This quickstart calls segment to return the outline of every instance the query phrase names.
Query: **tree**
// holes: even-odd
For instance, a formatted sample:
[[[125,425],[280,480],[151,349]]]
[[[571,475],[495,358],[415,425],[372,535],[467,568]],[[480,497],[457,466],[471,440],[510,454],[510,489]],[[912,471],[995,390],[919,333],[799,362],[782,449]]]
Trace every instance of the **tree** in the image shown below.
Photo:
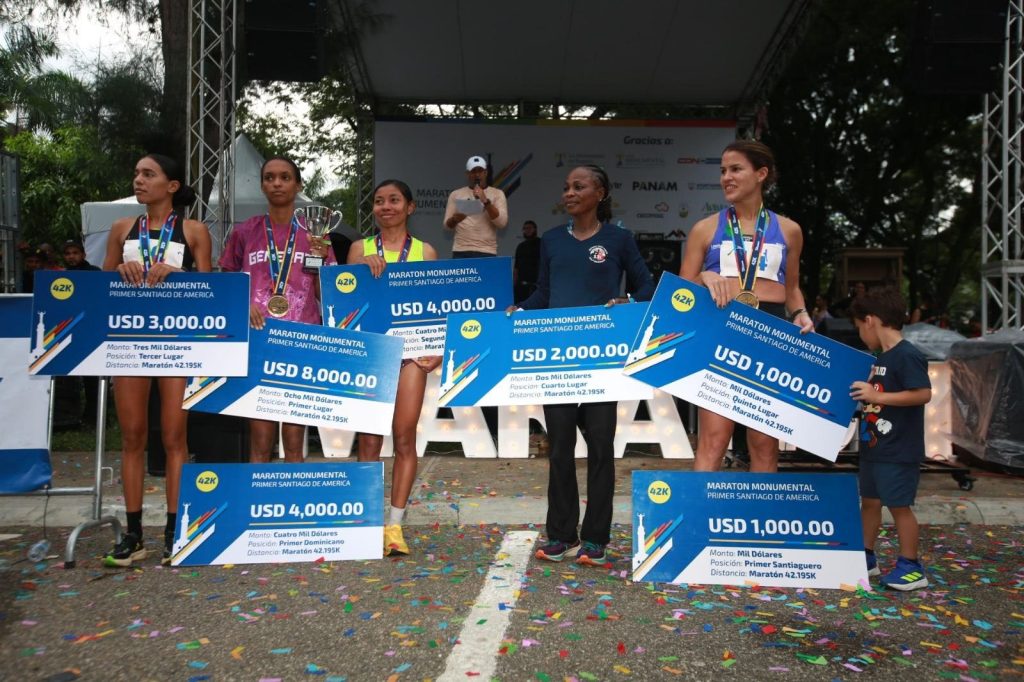
[[[825,1],[769,101],[768,128],[763,140],[774,149],[783,176],[771,204],[800,223],[805,233],[802,275],[810,297],[829,288],[828,274],[839,250],[845,246],[906,246],[905,271],[912,307],[922,292],[930,292],[937,307],[946,308],[961,277],[976,269],[977,243],[976,203],[979,136],[976,123],[981,98],[926,97],[915,93],[906,79],[905,65],[910,41],[908,27],[914,4],[909,0],[897,0],[872,6],[872,12],[841,0]]]

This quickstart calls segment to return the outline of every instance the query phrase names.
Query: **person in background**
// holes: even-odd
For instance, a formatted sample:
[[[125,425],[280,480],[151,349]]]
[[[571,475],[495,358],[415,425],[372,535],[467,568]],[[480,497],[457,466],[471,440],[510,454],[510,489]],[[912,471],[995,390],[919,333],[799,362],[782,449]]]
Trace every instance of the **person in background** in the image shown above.
[[[816,330],[820,328],[823,322],[833,317],[829,311],[828,301],[823,294],[818,294],[815,298],[813,310],[811,316]]]
[[[411,359],[401,359],[401,363],[392,429],[394,451],[390,510],[384,532],[384,555],[407,555],[410,551],[402,530],[405,511],[417,473],[418,457],[416,446],[416,430],[421,412],[427,378],[442,362],[441,356],[428,356]],[[373,277],[380,277],[389,263],[437,260],[437,252],[431,245],[413,237],[408,230],[408,220],[415,210],[412,190],[401,180],[389,179],[381,182],[373,192],[373,211],[378,230],[375,235],[353,243],[348,254],[348,264],[368,264]],[[358,460],[362,462],[379,461],[383,442],[383,435],[358,433]]]
[[[328,241],[312,237],[306,228],[295,215],[295,200],[302,187],[301,173],[297,165],[289,158],[276,156],[265,161],[260,172],[261,189],[269,203],[264,214],[253,216],[233,229],[219,261],[221,269],[228,272],[244,272],[250,274],[250,325],[256,329],[263,329],[267,318],[314,324],[321,323],[319,273],[305,271],[302,265],[307,254],[325,258],[325,264],[335,263]],[[278,437],[278,421],[250,419],[250,463],[267,463]],[[295,463],[303,461],[305,425],[283,422],[281,430],[285,461]]]
[[[525,299],[532,293],[536,287],[540,254],[540,240],[538,236],[537,224],[532,220],[526,220],[522,228],[523,241],[516,247],[513,269],[514,299],[517,303]]]
[[[92,264],[87,261],[84,247],[81,241],[73,239],[65,242],[62,249],[62,254],[66,270],[71,271],[99,271],[101,268]]]
[[[467,185],[459,188],[449,194],[444,220],[444,228],[454,231],[452,258],[468,258],[497,256],[497,233],[506,227],[508,222],[508,209],[506,196],[502,190],[488,185],[488,172],[486,160],[480,156],[472,156],[467,160],[466,167]],[[475,199],[482,204],[481,212],[466,214],[458,210],[457,201]]]
[[[65,242],[62,247],[62,253],[65,269],[70,272],[79,271],[100,271],[101,268],[92,264],[87,261],[84,246],[80,240],[74,239]],[[98,385],[99,381],[98,377],[82,376],[81,383],[85,400],[81,415],[82,422],[86,425],[95,424],[97,416]],[[57,379],[58,385],[62,380],[75,380],[79,377],[62,377]],[[74,390],[77,396],[78,382],[74,381]]]
[[[44,269],[44,265],[46,258],[44,253],[36,249],[30,247],[23,257],[22,285],[21,290],[22,293],[33,293],[34,289],[34,275],[36,271]]]
[[[624,273],[632,286],[637,300],[649,300],[654,292],[653,280],[631,232],[611,223],[611,184],[605,171],[598,166],[586,165],[574,169],[568,174],[561,199],[570,218],[570,223],[549,229],[541,239],[540,262],[536,291],[520,304],[522,309],[532,310],[629,303],[631,299],[621,293]],[[537,550],[536,558],[558,562],[575,549],[576,563],[599,566],[607,563],[606,548],[610,538],[615,471],[613,444],[617,422],[617,402],[545,404],[543,408],[550,444],[546,523],[547,543]],[[580,527],[580,501],[576,475],[575,452],[577,424],[582,431],[587,447],[587,507]],[[511,315],[520,308],[511,305],[506,312]]]
[[[212,244],[209,232],[205,224],[184,218],[184,209],[197,199],[194,190],[184,183],[183,169],[174,159],[158,154],[150,154],[138,160],[134,172],[133,189],[138,202],[146,205],[146,212],[135,218],[121,218],[113,223],[109,234],[103,270],[117,272],[126,283],[140,287],[160,284],[175,273],[193,271],[210,273]],[[148,556],[143,541],[142,514],[145,448],[147,443],[149,394],[154,381],[160,393],[160,434],[166,454],[166,490],[167,518],[164,533],[163,563],[169,564],[177,519],[177,508],[181,468],[188,456],[187,439],[187,412],[181,407],[187,378],[134,376],[113,378],[115,404],[122,435],[122,477],[128,530],[103,559],[106,566],[129,567]]]

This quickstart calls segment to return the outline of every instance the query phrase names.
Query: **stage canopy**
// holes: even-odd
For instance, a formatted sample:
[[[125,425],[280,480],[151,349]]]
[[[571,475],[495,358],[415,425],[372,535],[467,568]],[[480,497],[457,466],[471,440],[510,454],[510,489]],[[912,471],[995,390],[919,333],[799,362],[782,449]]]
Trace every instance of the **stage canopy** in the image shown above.
[[[509,3],[454,1],[390,0],[369,7],[383,16],[376,31],[347,32],[349,37],[361,34],[351,52],[358,94],[376,110],[381,103],[546,103],[604,106],[617,104],[684,106],[726,118],[749,113],[781,68],[807,22],[810,0],[735,0],[729,3],[700,0],[525,0]]]

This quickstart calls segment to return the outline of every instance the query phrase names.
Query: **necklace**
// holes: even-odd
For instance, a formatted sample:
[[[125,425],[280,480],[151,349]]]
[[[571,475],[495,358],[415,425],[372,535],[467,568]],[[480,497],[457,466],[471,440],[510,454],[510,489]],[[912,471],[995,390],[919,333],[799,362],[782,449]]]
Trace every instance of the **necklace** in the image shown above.
[[[582,230],[578,230],[574,221],[570,221],[568,228],[569,233],[573,235],[577,239],[581,241],[588,239],[599,231],[602,225],[602,221],[597,220],[596,224],[592,229],[588,229],[585,235],[582,234]]]

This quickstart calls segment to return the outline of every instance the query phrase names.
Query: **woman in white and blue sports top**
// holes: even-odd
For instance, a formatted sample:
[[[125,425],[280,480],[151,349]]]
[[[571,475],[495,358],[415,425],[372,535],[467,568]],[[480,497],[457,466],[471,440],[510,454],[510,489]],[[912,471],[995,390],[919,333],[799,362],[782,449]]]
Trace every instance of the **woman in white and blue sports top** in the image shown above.
[[[146,206],[146,212],[136,218],[121,218],[114,222],[109,233],[103,270],[118,272],[125,282],[138,286],[157,285],[173,273],[189,271],[211,272],[211,237],[204,223],[185,219],[185,208],[196,200],[196,193],[184,183],[183,168],[171,158],[157,154],[149,154],[138,161],[134,171],[133,189],[138,202]],[[175,526],[181,468],[188,455],[186,426],[188,414],[182,407],[186,377],[134,377],[113,377],[115,405],[122,434],[122,478],[128,528],[120,541],[104,558],[105,565],[127,567],[147,556],[142,537],[142,512],[145,450],[148,430],[148,405],[151,386],[155,383],[160,393],[161,438],[166,454],[166,490],[167,518],[164,534],[163,564],[169,563]]]
[[[391,507],[384,531],[384,554],[389,556],[410,554],[402,532],[405,509],[417,474],[416,430],[422,407],[427,375],[441,365],[441,355],[402,360],[399,378],[392,429],[394,452],[391,493]],[[348,264],[362,263],[368,265],[374,277],[380,277],[389,263],[437,260],[437,252],[431,245],[411,236],[408,231],[408,221],[415,209],[412,192],[405,182],[391,179],[382,181],[373,191],[373,211],[378,230],[376,234],[351,244],[347,259]],[[375,434],[358,433],[358,461],[379,461],[384,437]]]
[[[760,309],[793,322],[805,334],[815,328],[799,286],[799,263],[803,240],[800,225],[763,207],[763,195],[776,179],[774,156],[764,143],[740,139],[727,146],[722,154],[720,183],[730,207],[697,222],[688,235],[680,276],[706,286],[719,308],[735,299],[757,301]],[[700,408],[698,445],[693,469],[697,471],[716,471],[720,469],[734,428],[733,420]],[[747,436],[751,472],[775,472],[778,464],[778,439],[748,428]],[[742,291],[739,259],[744,259],[743,268],[747,267],[752,252],[756,257],[756,277],[751,288]]]

